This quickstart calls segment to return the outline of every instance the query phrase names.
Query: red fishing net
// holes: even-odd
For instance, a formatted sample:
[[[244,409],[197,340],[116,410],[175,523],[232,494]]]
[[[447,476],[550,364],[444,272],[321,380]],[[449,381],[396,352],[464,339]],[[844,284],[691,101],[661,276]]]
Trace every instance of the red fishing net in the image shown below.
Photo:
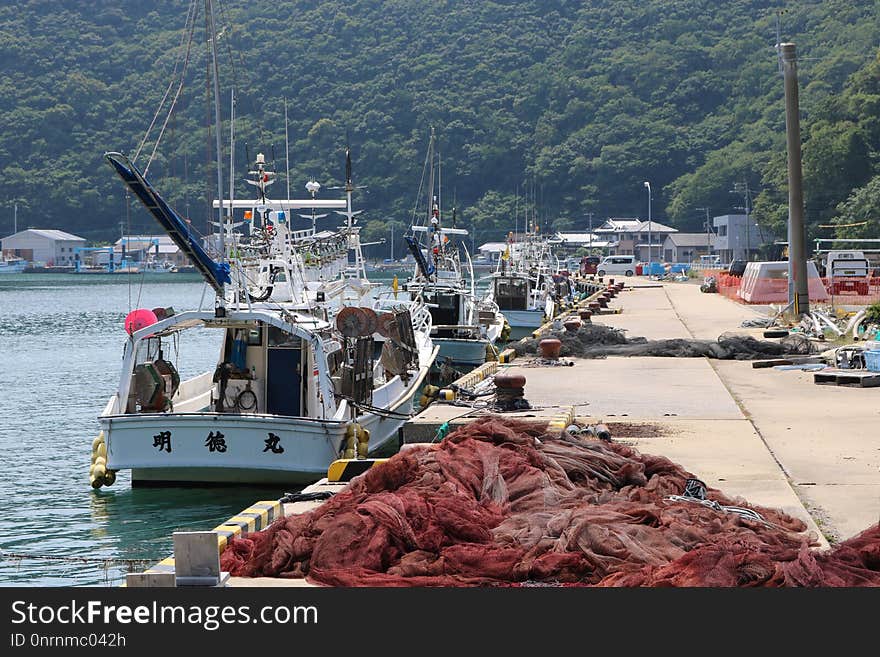
[[[439,444],[410,448],[352,481],[350,486],[310,513],[280,519],[264,531],[233,540],[221,557],[221,567],[236,576],[306,578],[315,583],[338,586],[456,586],[541,584],[568,584],[614,586],[837,586],[880,585],[880,528],[874,527],[825,554],[809,549],[815,538],[804,533],[804,523],[777,510],[758,507],[708,488],[708,500],[682,496],[692,475],[666,458],[644,454],[619,444],[568,436],[547,435],[533,424],[488,416],[459,429]]]

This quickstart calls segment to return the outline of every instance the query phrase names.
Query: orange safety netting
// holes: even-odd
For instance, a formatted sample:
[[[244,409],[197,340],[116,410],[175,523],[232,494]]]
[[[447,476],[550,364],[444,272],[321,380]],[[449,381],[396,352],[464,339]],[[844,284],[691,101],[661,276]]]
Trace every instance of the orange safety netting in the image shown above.
[[[569,436],[547,435],[533,424],[490,416],[458,429],[439,444],[411,447],[352,481],[349,487],[312,512],[280,519],[265,530],[233,540],[221,556],[221,567],[236,576],[305,577],[315,583],[338,586],[456,586],[546,584],[617,586],[825,586],[880,585],[880,528],[876,527],[824,554],[813,551],[814,537],[804,533],[805,523],[778,510],[756,507],[708,488],[709,502],[680,497],[692,475],[664,457],[646,455],[624,445]],[[759,513],[762,519],[731,511],[730,504]]]

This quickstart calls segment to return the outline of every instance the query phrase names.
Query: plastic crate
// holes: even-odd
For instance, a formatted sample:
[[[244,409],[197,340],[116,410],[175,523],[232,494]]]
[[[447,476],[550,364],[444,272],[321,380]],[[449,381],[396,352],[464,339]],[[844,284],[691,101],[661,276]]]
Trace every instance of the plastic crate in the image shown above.
[[[865,350],[864,355],[866,369],[873,372],[880,372],[880,350]]]

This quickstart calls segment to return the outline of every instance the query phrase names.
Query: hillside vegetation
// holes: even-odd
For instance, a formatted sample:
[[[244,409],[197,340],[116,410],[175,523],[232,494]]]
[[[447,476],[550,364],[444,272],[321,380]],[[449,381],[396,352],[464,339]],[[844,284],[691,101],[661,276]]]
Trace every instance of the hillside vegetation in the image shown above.
[[[646,179],[653,184],[653,219],[700,231],[707,206],[713,215],[733,212],[747,200],[733,189],[748,184],[755,219],[784,237],[787,212],[783,85],[774,46],[778,24],[782,40],[796,42],[799,58],[806,206],[810,237],[834,235],[828,224],[865,224],[838,229],[848,234],[880,236],[880,63],[877,58],[880,3],[813,0],[799,2],[680,0],[607,1],[353,0],[251,2],[223,0],[217,4],[223,117],[229,122],[229,89],[236,87],[236,176],[243,177],[247,158],[262,150],[284,176],[284,104],[288,104],[291,191],[299,197],[310,177],[329,187],[341,183],[345,143],[351,143],[357,184],[368,240],[384,236],[412,220],[430,128],[436,128],[441,159],[444,209],[456,206],[459,225],[475,228],[477,243],[500,237],[522,220],[528,196],[544,229],[580,229],[611,216],[647,216]],[[58,227],[94,240],[113,239],[122,230],[155,230],[141,207],[127,207],[122,185],[101,157],[106,150],[136,151],[185,53],[186,1],[26,0],[0,8],[0,235],[12,233],[12,204],[19,203],[19,226]],[[149,177],[203,231],[207,223],[206,197],[217,187],[208,145],[203,5],[199,4],[184,90],[150,166]],[[161,113],[138,162],[145,164],[165,115]],[[274,193],[284,194],[283,176]],[[239,182],[236,196],[249,193]]]

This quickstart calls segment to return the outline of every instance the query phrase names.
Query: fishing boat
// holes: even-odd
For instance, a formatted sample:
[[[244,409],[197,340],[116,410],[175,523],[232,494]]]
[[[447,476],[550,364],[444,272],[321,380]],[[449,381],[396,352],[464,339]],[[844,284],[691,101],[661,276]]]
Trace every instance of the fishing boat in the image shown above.
[[[422,298],[396,300],[366,278],[352,193],[351,157],[346,150],[345,199],[318,200],[316,183],[310,181],[308,199],[270,199],[267,190],[276,177],[259,154],[247,180],[256,191],[256,199],[234,199],[231,181],[228,200],[223,197],[218,78],[213,75],[217,184],[218,233],[203,241],[182,216],[167,203],[132,159],[118,151],[104,155],[132,194],[137,197],[214,291],[214,310],[135,309],[125,319],[126,338],[118,387],[99,417],[101,432],[94,442],[90,480],[94,488],[114,483],[117,470],[131,469],[132,485],[199,483],[224,484],[306,484],[325,476],[329,465],[338,458],[361,458],[398,447],[398,430],[413,411],[413,402],[438,352],[431,339],[431,316]],[[219,346],[216,365],[183,381],[180,345],[190,334],[216,330]],[[294,231],[292,210],[333,208],[347,219],[343,228],[318,232],[313,218],[311,227]],[[206,0],[206,39],[216,72],[213,4]]]
[[[0,260],[0,274],[7,274],[22,273],[28,264],[26,260],[18,258],[12,259],[4,257]]]
[[[281,200],[234,201],[233,207],[251,206],[250,215],[260,217],[251,237],[229,244],[227,261],[215,261],[199,245],[185,223],[123,154],[107,153],[107,160],[190,259],[216,293],[215,311],[193,310],[168,315],[141,308],[129,316],[120,384],[99,418],[106,452],[103,484],[121,469],[131,469],[133,485],[169,483],[303,484],[318,480],[336,458],[366,456],[397,443],[398,429],[413,411],[413,401],[438,351],[431,341],[431,317],[422,298],[399,301],[377,292],[372,284],[321,249],[334,231],[290,230],[289,210],[313,205],[345,209],[349,222],[339,234],[361,263],[357,226],[352,225],[350,178],[347,201]],[[216,368],[182,382],[170,354],[185,333],[197,329],[217,330],[222,336]],[[339,270],[337,278],[324,275]]]
[[[405,240],[415,260],[414,273],[402,287],[412,300],[422,296],[428,305],[432,320],[432,339],[439,348],[436,364],[475,367],[496,356],[494,346],[505,331],[505,319],[494,300],[479,298],[476,293],[473,266],[465,244],[458,241],[468,235],[468,230],[455,227],[454,210],[451,228],[443,224],[438,197],[434,195],[434,133],[432,129],[426,162],[428,169],[428,211],[424,222],[413,223]],[[465,254],[465,264],[461,260],[460,252]]]
[[[499,260],[496,271],[492,273],[486,298],[497,305],[510,327],[510,339],[519,339],[527,336],[552,318],[555,314],[557,301],[571,297],[572,289],[567,279],[559,273],[559,264],[552,254],[548,240],[542,237],[537,229],[531,229],[517,239],[509,235],[506,249]]]

